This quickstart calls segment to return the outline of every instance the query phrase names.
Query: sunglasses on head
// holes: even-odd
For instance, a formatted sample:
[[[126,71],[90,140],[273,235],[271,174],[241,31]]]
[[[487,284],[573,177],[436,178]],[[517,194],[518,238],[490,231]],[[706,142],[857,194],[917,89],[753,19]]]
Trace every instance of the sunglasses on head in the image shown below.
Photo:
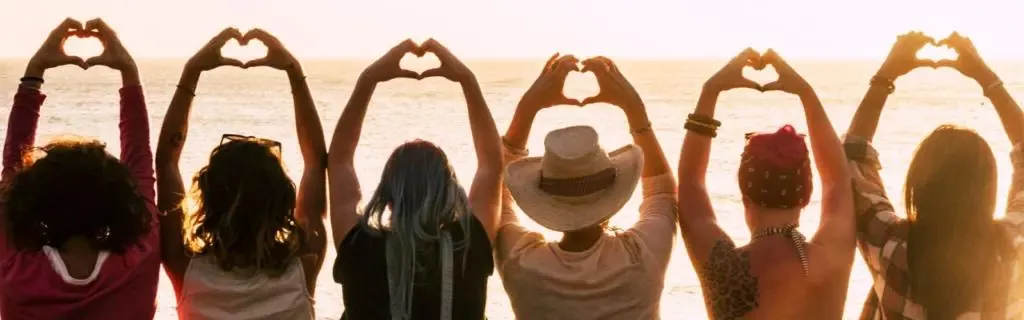
[[[253,142],[269,147],[276,154],[280,155],[282,146],[280,142],[273,140],[251,136],[240,135],[236,134],[225,134],[222,136],[221,145],[227,142]]]

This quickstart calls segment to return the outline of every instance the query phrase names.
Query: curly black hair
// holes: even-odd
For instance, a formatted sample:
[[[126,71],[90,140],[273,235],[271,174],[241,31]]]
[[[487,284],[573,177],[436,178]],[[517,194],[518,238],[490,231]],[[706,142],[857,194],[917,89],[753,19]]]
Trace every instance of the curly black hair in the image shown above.
[[[296,189],[284,168],[279,155],[275,153],[272,146],[250,140],[240,140],[223,143],[212,151],[208,165],[195,174],[189,198],[182,205],[186,210],[186,246],[192,255],[213,254],[221,270],[248,269],[254,272],[262,271],[272,276],[281,275],[299,254],[306,241],[306,232],[295,219]]]
[[[6,236],[17,250],[28,251],[40,250],[44,245],[58,247],[72,237],[85,237],[97,249],[121,253],[150,231],[152,215],[144,197],[138,193],[135,182],[128,168],[106,150],[102,141],[77,138],[62,138],[26,153],[18,170],[4,185],[1,194]]]

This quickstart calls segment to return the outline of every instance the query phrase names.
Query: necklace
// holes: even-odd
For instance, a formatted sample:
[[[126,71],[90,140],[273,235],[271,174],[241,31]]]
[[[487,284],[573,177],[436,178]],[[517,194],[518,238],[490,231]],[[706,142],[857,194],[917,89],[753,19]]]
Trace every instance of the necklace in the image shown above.
[[[796,229],[799,225],[795,224],[791,224],[783,227],[776,227],[761,229],[753,234],[753,240],[756,240],[770,236],[780,234],[785,234],[791,239],[799,257],[804,275],[808,276],[808,263],[805,251],[805,237]]]

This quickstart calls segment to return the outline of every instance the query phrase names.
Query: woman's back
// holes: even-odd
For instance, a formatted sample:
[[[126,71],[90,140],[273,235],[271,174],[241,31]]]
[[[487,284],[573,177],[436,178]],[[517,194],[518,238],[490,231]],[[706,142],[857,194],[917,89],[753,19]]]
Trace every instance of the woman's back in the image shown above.
[[[303,268],[299,259],[294,259],[281,275],[272,276],[264,272],[253,272],[249,270],[224,271],[217,264],[215,255],[193,257],[185,274],[178,310],[180,319],[314,319],[313,300],[308,293]]]
[[[342,319],[390,319],[390,303],[387,270],[386,245],[386,233],[380,236],[371,234],[359,226],[350,231],[338,249],[339,253],[334,265],[334,280],[342,285],[344,304],[347,308]],[[483,227],[475,217],[466,217],[471,220],[469,248],[458,248],[454,251],[453,272],[452,319],[483,319],[486,302],[487,282],[494,269],[491,247]],[[418,319],[435,319],[440,316],[441,296],[441,270],[439,264],[423,266],[425,271],[417,274],[411,302],[413,315]],[[448,229],[455,244],[466,238],[460,223],[452,223]]]

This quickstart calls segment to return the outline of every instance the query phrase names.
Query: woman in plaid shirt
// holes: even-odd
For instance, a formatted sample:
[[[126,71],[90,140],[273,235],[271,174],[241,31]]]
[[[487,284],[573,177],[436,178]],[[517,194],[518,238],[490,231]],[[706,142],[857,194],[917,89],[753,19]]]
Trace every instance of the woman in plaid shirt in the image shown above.
[[[1024,116],[999,79],[981,59],[970,40],[955,33],[940,42],[920,33],[910,33],[899,37],[886,61],[873,79],[848,131],[846,150],[854,177],[859,247],[873,275],[875,283],[860,319],[1020,319],[1022,304],[1021,268],[1016,257],[1023,242],[1021,224],[1024,220],[1024,178],[1021,143],[1024,138]],[[997,176],[996,161],[987,143],[973,130],[947,125],[935,129],[918,147],[909,169],[905,185],[906,219],[898,217],[885,192],[879,173],[878,155],[871,144],[885,100],[895,89],[893,80],[923,66],[952,68],[977,81],[994,106],[1014,147],[1011,156],[1014,168],[1006,217],[1001,220],[992,219],[996,204]],[[930,61],[916,59],[916,52],[927,44],[944,45],[956,50],[959,56],[956,60]]]

